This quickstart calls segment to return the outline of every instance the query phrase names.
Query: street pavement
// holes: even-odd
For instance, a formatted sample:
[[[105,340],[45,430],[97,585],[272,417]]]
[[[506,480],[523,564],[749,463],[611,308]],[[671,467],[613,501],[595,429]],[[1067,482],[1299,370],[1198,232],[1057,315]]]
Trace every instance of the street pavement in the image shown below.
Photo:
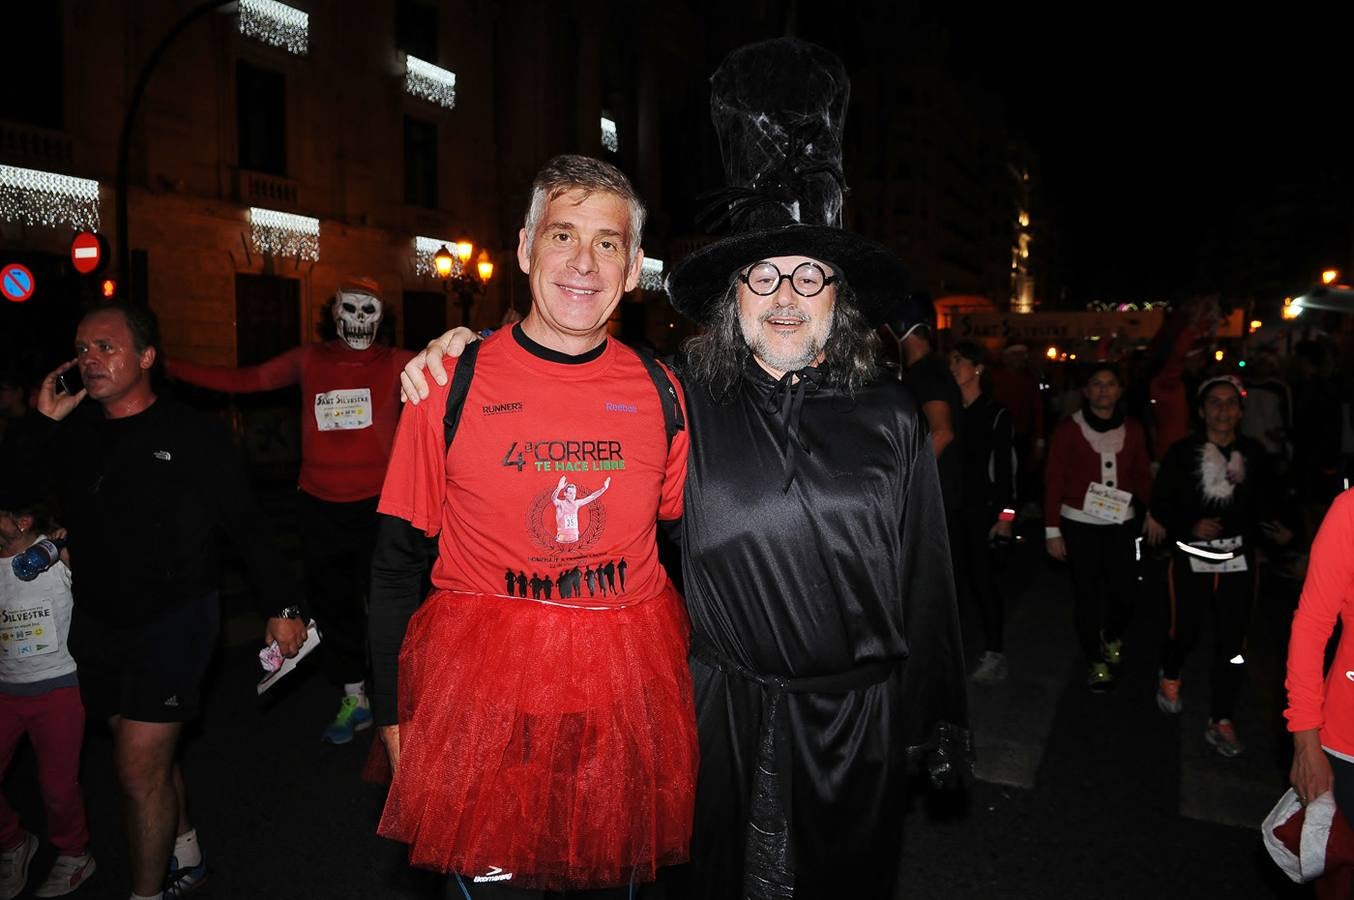
[[[969,689],[979,758],[976,777],[963,791],[938,797],[919,792],[909,804],[901,896],[923,898],[1307,897],[1310,889],[1291,885],[1266,857],[1257,832],[1260,821],[1285,788],[1289,748],[1282,721],[1283,654],[1297,589],[1293,583],[1266,578],[1253,624],[1245,687],[1236,722],[1247,753],[1228,761],[1202,741],[1206,711],[1205,646],[1196,651],[1184,675],[1185,711],[1178,717],[1163,716],[1155,706],[1156,653],[1164,610],[1161,566],[1149,567],[1115,690],[1093,695],[1084,686],[1085,670],[1075,648],[1066,573],[1043,557],[1041,540],[1014,549],[1001,577],[1008,599],[1007,647],[1012,675],[1003,685]],[[222,647],[210,677],[206,713],[185,741],[184,764],[195,824],[209,857],[210,881],[197,895],[206,898],[440,898],[441,879],[405,866],[403,847],[375,836],[384,788],[362,779],[374,731],[341,748],[319,742],[339,699],[310,659],[261,699],[255,695],[259,625],[243,592],[228,589]],[[83,777],[98,872],[76,897],[124,899],[128,893],[128,870],[107,732],[91,722],[84,751]],[[25,745],[5,779],[4,789],[30,829],[43,833],[31,753]],[[290,492],[275,489],[265,494],[289,560],[296,559]],[[54,853],[45,843],[31,870],[29,892],[39,883]],[[965,631],[971,667],[978,654],[976,620],[966,606]]]

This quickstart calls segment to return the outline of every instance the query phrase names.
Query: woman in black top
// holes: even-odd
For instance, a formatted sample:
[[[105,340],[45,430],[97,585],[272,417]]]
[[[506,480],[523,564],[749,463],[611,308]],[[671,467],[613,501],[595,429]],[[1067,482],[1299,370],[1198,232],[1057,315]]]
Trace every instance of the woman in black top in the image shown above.
[[[994,548],[1011,540],[1015,511],[1015,463],[1011,417],[1004,406],[982,391],[981,377],[986,363],[983,347],[971,342],[960,342],[950,354],[950,369],[958,386],[963,404],[956,420],[963,497],[950,533],[956,536],[952,548],[956,580],[962,592],[971,593],[977,601],[983,628],[985,652],[971,680],[982,685],[1004,681],[1009,669],[1004,655],[1002,601],[994,578],[997,559]]]

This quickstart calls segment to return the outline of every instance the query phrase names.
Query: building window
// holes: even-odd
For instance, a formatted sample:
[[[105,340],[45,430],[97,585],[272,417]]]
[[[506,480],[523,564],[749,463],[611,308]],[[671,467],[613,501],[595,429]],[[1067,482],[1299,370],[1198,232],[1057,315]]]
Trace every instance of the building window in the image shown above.
[[[296,279],[268,275],[236,274],[235,278],[237,366],[256,365],[274,357],[295,346],[300,334],[300,282]]]
[[[411,205],[433,208],[438,208],[437,159],[437,129],[435,124],[404,116],[404,129],[405,202]]]
[[[286,80],[283,74],[238,61],[236,86],[237,102],[237,122],[240,168],[284,177],[287,173],[286,156]]]
[[[59,130],[64,128],[64,96],[65,92],[63,14],[63,4],[55,2],[6,3],[4,12],[6,69],[11,75],[0,79],[0,118],[43,128]]]
[[[397,49],[424,60],[434,60],[438,58],[437,48],[438,8],[416,0],[397,0],[395,30]]]
[[[239,0],[239,27],[242,34],[266,44],[284,49],[291,53],[304,56],[308,51],[308,14],[300,10],[273,0]]]

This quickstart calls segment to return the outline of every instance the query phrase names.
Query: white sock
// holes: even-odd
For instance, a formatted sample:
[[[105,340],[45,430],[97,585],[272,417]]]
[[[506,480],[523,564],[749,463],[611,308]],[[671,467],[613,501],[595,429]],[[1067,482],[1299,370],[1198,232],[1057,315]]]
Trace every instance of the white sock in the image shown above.
[[[163,892],[159,892],[153,895],[141,895],[134,893],[131,894],[129,900],[164,900],[164,896]]]
[[[200,864],[202,859],[202,853],[195,828],[194,828],[176,838],[173,854],[177,860],[180,868],[191,868]]]
[[[357,696],[364,707],[367,703],[367,698],[365,692],[365,682],[360,681],[355,683],[349,683],[344,685],[344,693],[348,696]]]

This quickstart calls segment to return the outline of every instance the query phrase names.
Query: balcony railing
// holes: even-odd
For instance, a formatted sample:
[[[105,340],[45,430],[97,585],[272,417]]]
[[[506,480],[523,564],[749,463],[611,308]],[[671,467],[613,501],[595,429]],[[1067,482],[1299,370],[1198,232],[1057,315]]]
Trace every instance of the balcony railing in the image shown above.
[[[234,173],[234,198],[240,205],[288,209],[297,207],[298,184],[295,180],[281,176],[266,174],[244,169],[237,169]]]
[[[0,159],[16,163],[29,163],[45,169],[69,170],[72,157],[72,140],[64,131],[57,131],[19,123],[0,121]]]

